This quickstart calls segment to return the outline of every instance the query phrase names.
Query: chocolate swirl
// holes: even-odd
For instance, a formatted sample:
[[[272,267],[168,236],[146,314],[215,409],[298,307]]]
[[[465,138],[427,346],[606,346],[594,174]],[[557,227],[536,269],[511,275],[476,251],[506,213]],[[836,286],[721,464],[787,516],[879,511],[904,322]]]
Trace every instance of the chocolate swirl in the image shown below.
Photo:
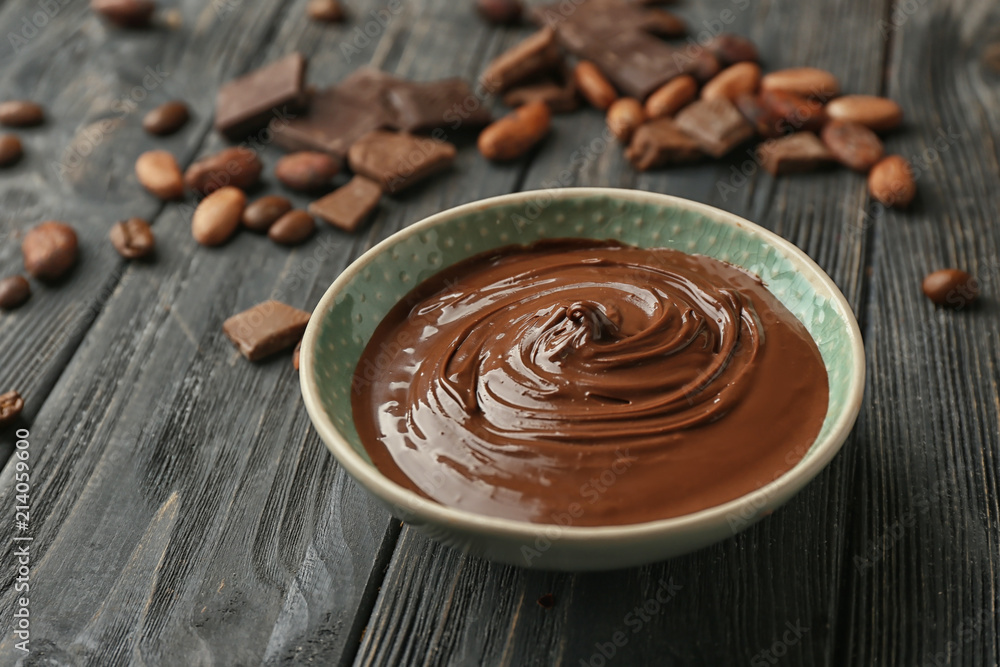
[[[808,359],[812,390],[801,391],[807,428],[778,429],[769,450],[787,447],[781,432],[790,430],[803,454],[826,414],[827,384],[818,350],[803,328],[754,278],[722,262],[663,249],[647,250],[591,241],[561,241],[502,251],[462,263],[423,284],[388,315],[369,343],[355,378],[354,417],[373,462],[394,480],[439,501],[491,514],[540,521],[582,493],[579,489],[596,471],[626,468],[629,484],[609,486],[580,524],[621,523],[681,513],[659,493],[633,500],[644,505],[638,512],[626,506],[634,480],[656,474],[666,483],[680,473],[703,479],[711,475],[711,463],[691,472],[692,460],[717,449],[720,434],[739,444],[738,434],[760,418],[731,422],[730,415],[761,400],[747,400],[761,390],[776,394],[781,411],[798,402],[785,387],[774,388],[773,365],[793,346],[788,360]],[[748,490],[745,480],[723,490],[730,498]],[[719,485],[708,482],[709,496],[718,497]],[[768,421],[778,420],[782,413],[765,409]],[[764,357],[770,358],[769,372],[760,372]],[[776,324],[766,333],[761,318]],[[779,467],[783,473],[802,455]],[[638,486],[649,491],[652,477]],[[774,343],[779,354],[764,354]],[[769,449],[760,443],[749,451]]]

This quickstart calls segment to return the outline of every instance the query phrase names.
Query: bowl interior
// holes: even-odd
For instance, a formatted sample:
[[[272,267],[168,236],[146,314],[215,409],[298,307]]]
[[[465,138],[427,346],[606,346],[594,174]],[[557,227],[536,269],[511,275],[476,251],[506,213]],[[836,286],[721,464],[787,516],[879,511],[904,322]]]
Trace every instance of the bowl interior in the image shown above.
[[[617,240],[641,247],[665,247],[713,257],[746,269],[761,277],[767,287],[804,324],[817,343],[829,375],[830,401],[822,430],[799,467],[831,433],[857,385],[856,323],[836,288],[828,285],[824,274],[810,260],[796,255],[794,249],[786,242],[740,219],[709,207],[666,196],[633,191],[567,190],[531,192],[482,202],[436,215],[393,236],[362,257],[343,274],[332,306],[313,315],[318,320],[312,362],[320,405],[334,427],[352,448],[371,465],[352,421],[351,380],[362,351],[374,330],[391,307],[421,281],[449,265],[473,255],[502,246],[548,238],[572,237]]]

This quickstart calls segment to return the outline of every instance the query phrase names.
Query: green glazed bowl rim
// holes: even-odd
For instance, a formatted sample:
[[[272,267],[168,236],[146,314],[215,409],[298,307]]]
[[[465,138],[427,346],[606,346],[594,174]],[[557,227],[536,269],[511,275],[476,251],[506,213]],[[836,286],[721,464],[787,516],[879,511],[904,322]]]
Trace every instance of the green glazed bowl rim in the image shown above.
[[[643,204],[677,207],[758,236],[797,264],[796,272],[826,292],[847,327],[852,364],[844,406],[825,436],[811,444],[808,455],[788,472],[752,492],[722,504],[682,516],[634,524],[606,526],[559,526],[560,542],[580,542],[618,540],[629,543],[717,524],[748,506],[773,509],[800,490],[828,464],[846,441],[861,408],[865,379],[865,355],[859,326],[848,302],[831,278],[803,251],[784,238],[737,215],[704,204],[671,195],[629,189],[582,187],[524,191],[475,201],[436,213],[395,233],[368,250],[346,268],[330,286],[314,310],[301,343],[300,383],[307,411],[320,436],[341,466],[359,483],[389,506],[405,510],[407,521],[436,525],[460,532],[524,540],[543,538],[554,524],[528,522],[487,516],[449,507],[427,499],[390,481],[352,447],[333,423],[323,406],[315,361],[317,340],[322,320],[331,310],[339,294],[377,257],[403,241],[454,218],[500,206],[534,202],[542,196],[548,199],[603,197]]]

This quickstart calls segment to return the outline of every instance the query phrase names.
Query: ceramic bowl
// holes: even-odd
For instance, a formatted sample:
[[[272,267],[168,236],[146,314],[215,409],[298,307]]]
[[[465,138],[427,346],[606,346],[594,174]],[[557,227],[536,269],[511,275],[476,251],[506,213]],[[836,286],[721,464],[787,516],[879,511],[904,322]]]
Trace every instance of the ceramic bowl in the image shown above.
[[[570,188],[511,194],[475,202],[438,213],[405,228],[372,248],[347,268],[329,288],[312,315],[301,348],[301,385],[307,410],[319,434],[342,467],[395,515],[439,540],[468,553],[525,567],[573,571],[611,569],[648,563],[689,552],[731,536],[782,505],[825,467],[842,445],[856,419],[862,399],[865,366],[862,342],[856,319],[836,285],[806,254],[784,239],[740,217],[685,199],[642,191],[596,188]],[[803,459],[791,470],[757,490],[727,503],[679,517],[632,525],[585,527],[537,524],[480,515],[429,501],[387,479],[374,467],[359,440],[351,415],[351,376],[370,335],[389,309],[418,283],[455,262],[496,247],[562,237],[614,239],[642,247],[667,247],[720,259],[755,273],[795,316],[802,321],[818,345],[829,376],[830,402],[821,431]]]

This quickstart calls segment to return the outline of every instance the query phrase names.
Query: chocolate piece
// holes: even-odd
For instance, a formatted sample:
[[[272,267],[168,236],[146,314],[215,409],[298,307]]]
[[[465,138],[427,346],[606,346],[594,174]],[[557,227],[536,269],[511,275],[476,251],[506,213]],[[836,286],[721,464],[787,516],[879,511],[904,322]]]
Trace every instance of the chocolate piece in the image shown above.
[[[351,169],[356,173],[366,176],[379,183],[385,192],[392,193],[402,190],[448,167],[453,163],[456,153],[455,146],[447,142],[418,137],[412,135],[381,130],[376,130],[366,135],[354,143],[349,150],[348,158]]]
[[[552,29],[546,28],[537,32],[494,59],[480,78],[480,83],[487,92],[496,94],[504,91],[518,83],[556,69],[563,62],[555,41],[555,34]]]
[[[17,391],[8,391],[0,395],[0,427],[5,426],[11,423],[19,416],[23,409],[24,405],[24,401]]]
[[[753,136],[755,131],[731,101],[722,98],[710,100],[699,100],[681,110],[676,117],[677,126],[696,140],[703,151],[716,158],[721,157]]]
[[[548,78],[528,83],[510,90],[503,96],[504,105],[514,108],[538,101],[544,102],[549,108],[552,113],[568,113],[576,110],[579,106],[580,98],[572,75],[566,75],[562,81],[558,81]]]
[[[236,345],[243,356],[252,361],[257,361],[295,345],[301,339],[311,314],[275,300],[269,300],[231,317],[224,322],[223,330],[227,337]]]
[[[272,117],[277,115],[293,117],[301,111],[308,101],[304,85],[306,69],[306,59],[299,53],[293,53],[277,61],[224,85],[218,92],[216,106],[215,127],[220,133],[233,140],[239,140],[268,125]]]
[[[833,161],[833,156],[820,139],[812,132],[803,131],[766,142],[758,146],[758,155],[760,162],[765,169],[773,175],[812,171]]]
[[[615,0],[591,0],[567,12],[563,2],[538,8],[534,13],[535,20],[555,29],[559,43],[568,50],[583,59],[592,61],[617,88],[627,95],[643,100],[652,92],[676,76],[694,71],[697,60],[685,55],[682,49],[668,45],[644,29],[650,21],[647,10]]]
[[[388,98],[396,112],[397,128],[410,132],[425,132],[438,128],[481,127],[490,123],[492,119],[490,112],[479,98],[475,95],[467,82],[459,78],[454,78],[423,83],[404,82],[389,89]]]
[[[607,241],[552,239],[535,244],[494,249],[454,264],[418,285],[388,312],[369,339],[352,376],[353,423],[374,467],[391,481],[441,504],[478,514],[543,524],[560,523],[569,499],[603,471],[616,470],[618,478],[573,518],[573,525],[602,526],[635,524],[689,514],[741,497],[796,466],[820,431],[829,407],[828,375],[820,351],[804,325],[752,274],[716,259],[663,248],[638,248]]]
[[[317,92],[313,98],[307,113],[273,128],[275,135],[275,143],[291,151],[324,151],[342,161],[351,145],[358,139],[372,130],[397,127],[396,112],[387,99],[387,91],[404,82],[388,74],[372,68],[360,68],[337,86]]]
[[[30,284],[22,275],[13,275],[0,280],[0,310],[12,310],[24,304],[31,297],[31,289]]]
[[[684,20],[676,15],[661,9],[647,9],[640,14],[637,19],[637,26],[643,30],[657,36],[667,38],[684,36],[687,31],[687,26]]]
[[[356,175],[348,183],[322,198],[311,203],[308,208],[309,213],[347,232],[353,232],[370,214],[379,203],[382,193],[380,186],[364,176]]]
[[[636,169],[642,171],[668,165],[695,161],[704,156],[697,142],[679,128],[673,119],[665,117],[652,120],[642,125],[636,130],[631,142],[625,153],[626,157]]]

